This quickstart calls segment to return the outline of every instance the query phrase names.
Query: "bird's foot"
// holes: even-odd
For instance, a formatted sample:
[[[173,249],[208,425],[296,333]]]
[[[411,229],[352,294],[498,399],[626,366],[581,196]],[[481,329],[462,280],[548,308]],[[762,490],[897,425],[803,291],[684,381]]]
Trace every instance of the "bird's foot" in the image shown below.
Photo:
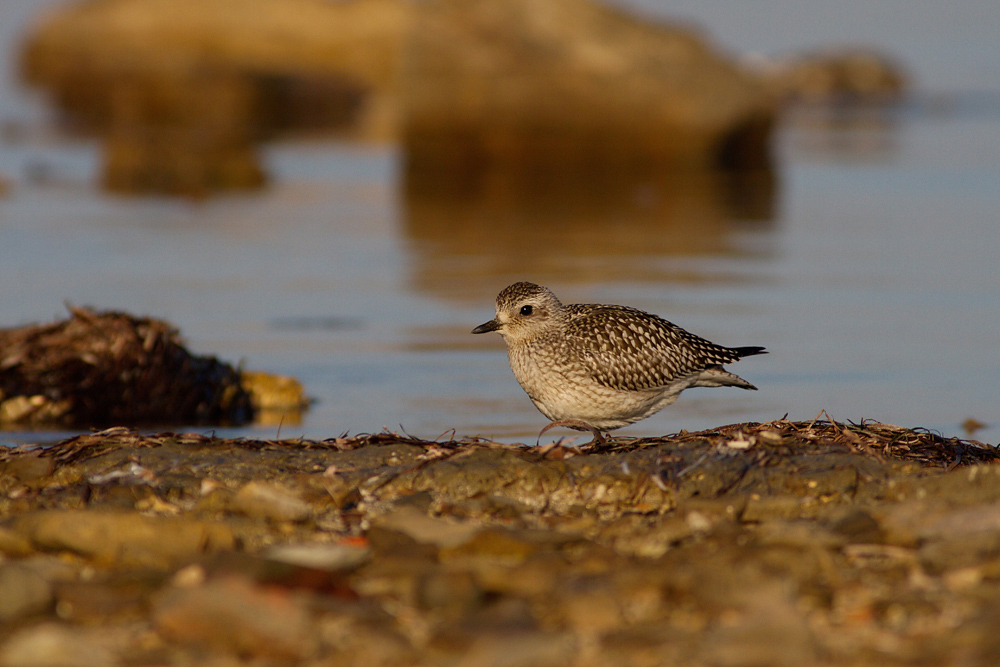
[[[572,419],[565,420],[557,420],[553,421],[547,425],[539,432],[538,439],[540,441],[541,436],[548,431],[554,428],[561,427],[571,428],[576,430],[589,431],[593,433],[594,439],[586,445],[600,445],[602,446],[606,444],[606,440],[602,433],[594,426],[582,420]]]

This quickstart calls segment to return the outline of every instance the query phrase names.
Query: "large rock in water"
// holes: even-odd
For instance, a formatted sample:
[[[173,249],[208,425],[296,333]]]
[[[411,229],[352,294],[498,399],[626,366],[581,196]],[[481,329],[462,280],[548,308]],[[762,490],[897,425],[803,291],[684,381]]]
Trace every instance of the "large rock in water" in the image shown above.
[[[176,83],[183,87],[175,94],[202,97],[213,95],[210,86],[228,80],[240,80],[252,93],[233,107],[243,107],[232,121],[249,124],[248,134],[255,139],[286,129],[322,128],[360,122],[372,105],[384,105],[383,92],[394,91],[399,58],[413,5],[407,0],[90,0],[47,14],[26,41],[22,65],[25,80],[54,91],[56,104],[90,128],[105,132],[130,112],[139,115],[138,121],[180,122],[181,107],[168,99]],[[231,113],[219,102],[195,105],[203,115]],[[139,94],[152,108],[145,110],[118,97]],[[216,99],[239,96],[231,90],[217,92]],[[364,122],[397,125],[394,117]],[[374,134],[386,128],[369,128]]]
[[[395,77],[413,4],[405,0],[93,0],[47,15],[26,42],[22,66],[26,81],[51,90],[56,104],[75,125],[106,138],[103,184],[110,190],[201,196],[215,191],[261,187],[267,179],[257,160],[256,143],[282,131],[349,131],[366,139],[394,140],[399,122]]]
[[[650,23],[587,0],[434,0],[417,14],[403,77],[405,145],[411,169],[465,169],[486,166],[555,166],[561,169],[615,169],[625,166],[662,168],[717,167],[753,168],[766,165],[775,104],[760,81],[712,49],[689,29]]]
[[[52,91],[57,105],[85,127],[107,137],[104,184],[112,190],[200,195],[217,190],[258,187],[266,180],[253,152],[256,143],[280,131],[347,128],[360,138],[403,141],[412,168],[463,169],[492,164],[617,168],[623,165],[755,167],[765,163],[774,107],[765,86],[687,29],[653,24],[586,0],[342,0],[92,0],[51,14],[27,40],[23,67],[26,79]]]

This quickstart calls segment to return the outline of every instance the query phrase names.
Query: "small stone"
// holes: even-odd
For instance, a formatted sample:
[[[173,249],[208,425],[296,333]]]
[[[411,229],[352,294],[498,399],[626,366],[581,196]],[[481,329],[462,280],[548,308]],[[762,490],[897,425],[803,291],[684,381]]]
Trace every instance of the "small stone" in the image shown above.
[[[806,550],[817,549],[838,549],[844,546],[847,540],[840,534],[829,531],[808,521],[800,520],[779,520],[766,521],[760,524],[756,531],[758,541],[761,545],[775,547],[787,547]]]
[[[15,557],[23,557],[32,553],[33,551],[30,541],[17,533],[4,527],[0,527],[0,554]]]
[[[256,371],[243,370],[241,374],[241,386],[248,393],[255,412],[254,421],[259,426],[295,427],[301,424],[303,413],[308,409],[310,402],[300,381],[295,378]]]
[[[416,508],[411,506],[404,506],[394,510],[378,519],[374,525],[403,533],[423,544],[433,544],[442,548],[451,548],[459,546],[470,539],[480,527],[473,523],[459,523],[440,518],[430,516]]]
[[[953,591],[959,591],[970,590],[980,585],[983,580],[984,576],[982,568],[976,567],[966,567],[946,572],[943,576],[943,580],[947,588]]]
[[[620,592],[612,590],[604,590],[599,589],[582,591],[570,595],[564,600],[565,610],[570,624],[577,634],[586,637],[598,636],[619,628],[623,623],[621,608]]]
[[[857,543],[880,543],[884,541],[885,535],[878,522],[871,514],[863,510],[855,510],[848,513],[833,524],[832,529],[852,542]]]
[[[418,583],[417,595],[419,603],[426,608],[451,609],[460,612],[473,608],[483,600],[483,591],[477,584],[475,579],[469,572],[457,571],[450,572],[437,570],[426,574]]]
[[[0,622],[10,621],[44,611],[51,605],[53,599],[51,586],[44,578],[30,569],[17,564],[0,565]]]
[[[348,544],[332,543],[315,543],[313,544],[289,544],[273,546],[265,551],[263,555],[266,559],[283,563],[320,570],[331,571],[352,570],[370,559],[371,551],[367,546],[356,546]]]
[[[252,403],[257,410],[283,410],[288,411],[301,410],[308,405],[309,401],[306,397],[304,389],[300,381],[293,377],[277,375],[258,371],[245,371],[241,372],[241,383],[243,387],[250,395]]]
[[[44,458],[33,452],[27,455],[14,457],[0,465],[0,474],[10,475],[20,482],[29,483],[50,475],[54,467],[54,462],[52,458]]]
[[[478,637],[465,649],[457,663],[469,667],[560,667],[574,663],[573,658],[577,651],[577,642],[571,633],[555,633],[526,630],[509,632],[485,634]]]
[[[696,511],[691,511],[686,514],[685,521],[688,527],[694,532],[706,532],[711,529],[712,523],[710,519],[700,512]]]
[[[176,587],[181,588],[192,588],[204,584],[207,574],[204,567],[198,564],[192,564],[177,571],[171,579],[171,583]]]
[[[153,605],[153,624],[157,631],[169,640],[214,651],[258,658],[282,660],[297,660],[307,658],[316,651],[316,642],[313,621],[300,599],[280,590],[261,587],[240,576],[226,576],[194,588],[168,587],[155,597]]]
[[[238,491],[233,499],[233,509],[253,518],[264,518],[276,521],[287,521],[296,522],[308,520],[313,514],[312,508],[297,495],[285,487],[272,483],[252,481],[245,485]]]
[[[768,519],[780,519],[797,518],[802,515],[802,499],[789,495],[763,496],[751,495],[748,499],[740,518],[744,522],[758,522]]]
[[[78,563],[74,564],[67,559],[49,554],[37,554],[18,561],[18,565],[33,572],[51,584],[55,584],[92,578],[94,573],[93,568],[81,567]]]
[[[110,580],[65,582],[54,586],[56,601],[56,614],[61,620],[90,624],[137,618],[145,614],[149,594],[161,583],[162,575],[155,574],[149,578],[138,576],[119,578]]]
[[[51,623],[24,629],[14,634],[0,650],[0,667],[92,667],[96,665],[103,667],[113,667],[121,663],[110,646],[111,642],[107,629],[78,629]]]
[[[482,559],[511,564],[521,563],[531,555],[539,550],[541,544],[524,539],[515,532],[498,529],[487,529],[479,531],[470,539],[458,546],[448,549],[443,549],[441,555],[442,560]]]
[[[0,402],[0,424],[17,424],[28,420],[31,414],[35,412],[39,407],[36,403],[32,401],[32,397],[22,395],[18,395]]]
[[[210,494],[220,487],[219,482],[211,479],[206,478],[201,480],[199,490],[199,494],[202,496],[206,496]]]
[[[705,663],[718,667],[797,667],[803,665],[820,664],[819,656],[815,647],[806,618],[785,596],[778,585],[768,585],[755,593],[755,598],[744,612],[732,614],[728,620],[711,629],[706,633],[704,651]]]
[[[236,541],[226,525],[172,517],[149,517],[124,512],[66,510],[46,510],[19,517],[14,524],[15,529],[41,549],[62,550],[74,552],[107,563],[163,569],[178,561],[188,559],[205,552],[232,549]]]

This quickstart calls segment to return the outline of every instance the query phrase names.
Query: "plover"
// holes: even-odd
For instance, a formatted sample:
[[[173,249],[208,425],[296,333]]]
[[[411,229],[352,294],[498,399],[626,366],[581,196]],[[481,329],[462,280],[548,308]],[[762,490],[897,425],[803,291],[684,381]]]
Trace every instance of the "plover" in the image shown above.
[[[539,411],[553,422],[542,431],[558,425],[593,431],[600,441],[600,431],[615,429],[649,417],[677,399],[681,392],[688,388],[732,386],[755,391],[753,384],[723,369],[723,364],[735,362],[743,357],[766,353],[762,346],[728,348],[709,342],[655,315],[631,307],[614,305],[582,304],[564,305],[548,288],[528,282],[517,282],[502,290],[496,299],[496,317],[472,330],[476,334],[496,331],[504,337],[513,374]]]

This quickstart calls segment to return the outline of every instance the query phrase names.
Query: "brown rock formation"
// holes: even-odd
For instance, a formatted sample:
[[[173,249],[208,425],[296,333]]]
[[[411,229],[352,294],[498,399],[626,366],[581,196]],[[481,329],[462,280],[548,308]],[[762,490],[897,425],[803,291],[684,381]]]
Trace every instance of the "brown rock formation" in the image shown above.
[[[48,17],[27,41],[23,66],[26,80],[53,91],[57,106],[80,128],[107,137],[103,182],[109,190],[203,196],[214,191],[260,187],[266,180],[256,156],[255,143],[277,132],[349,129],[363,137],[385,140],[395,136],[395,77],[411,4],[405,0],[355,0],[337,3],[320,0],[99,0],[76,5]]]
[[[404,140],[411,167],[461,169],[491,165],[556,167],[560,169],[615,170],[625,167],[760,167],[766,165],[773,107],[763,85],[712,49],[689,29],[652,24],[587,0],[506,0],[502,2],[469,2],[461,0],[435,0],[417,15],[403,78]]]
[[[257,187],[266,180],[253,151],[255,143],[277,132],[340,128],[360,138],[403,141],[411,168],[462,171],[487,166],[572,170],[698,167],[754,168],[766,165],[774,107],[766,87],[686,29],[649,23],[587,0],[433,0],[422,4],[403,0],[93,0],[49,16],[28,40],[24,61],[25,78],[54,92],[56,104],[81,126],[108,137],[104,181],[111,190],[203,195],[216,190]]]

